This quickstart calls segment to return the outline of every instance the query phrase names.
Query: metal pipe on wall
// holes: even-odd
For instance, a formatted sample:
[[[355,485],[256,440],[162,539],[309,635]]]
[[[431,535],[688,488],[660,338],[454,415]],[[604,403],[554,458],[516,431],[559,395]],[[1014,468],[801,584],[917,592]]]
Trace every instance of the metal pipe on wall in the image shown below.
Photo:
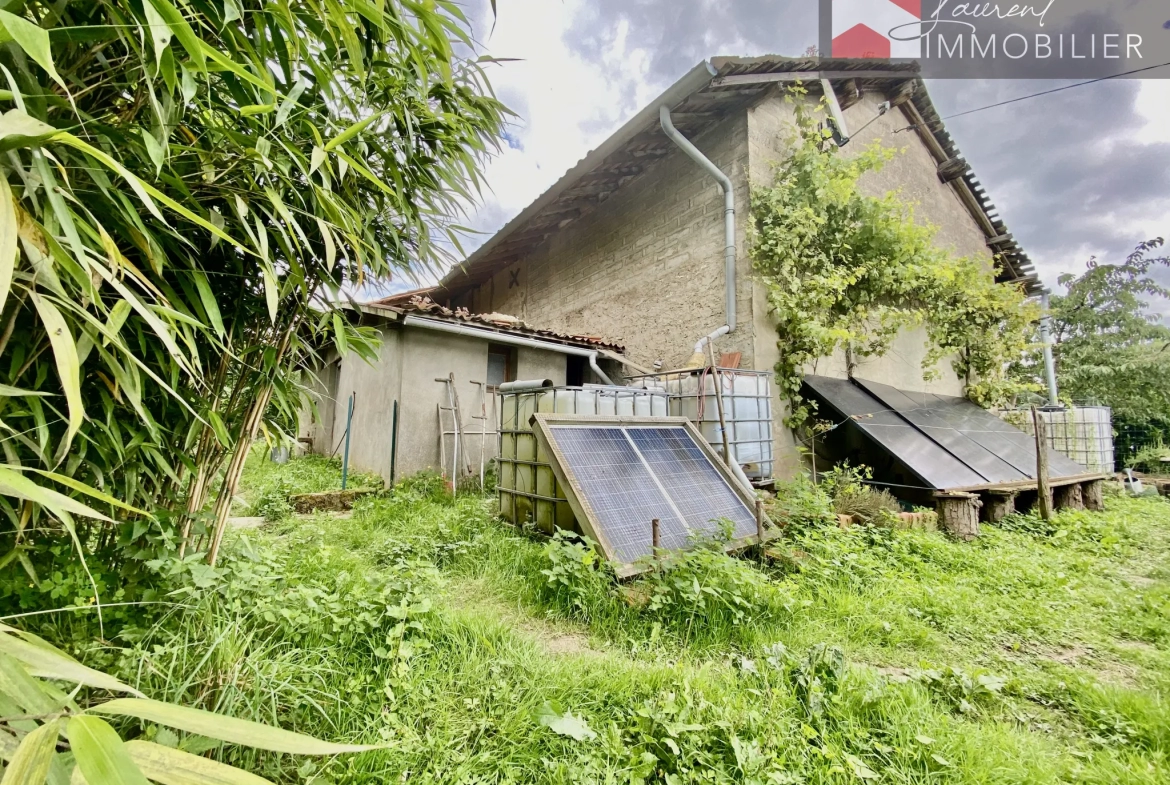
[[[660,126],[669,139],[713,177],[717,180],[723,191],[724,197],[724,244],[726,325],[729,332],[734,332],[736,325],[736,253],[735,238],[736,230],[734,189],[730,178],[712,162],[691,142],[675,128],[671,119],[669,105],[660,105]]]
[[[1043,354],[1050,407],[1060,407],[1052,346],[1051,333],[1051,317],[1049,309],[1049,293],[1045,290],[1040,297],[1040,301],[1043,311],[1040,323],[1040,334],[1043,347]]]
[[[597,351],[507,334],[492,332],[470,326],[420,317],[408,314],[403,319],[403,325],[451,333],[507,345],[512,345],[538,349],[576,356],[586,357],[591,369],[605,385],[614,386],[614,382],[601,370],[597,363],[598,353]]]

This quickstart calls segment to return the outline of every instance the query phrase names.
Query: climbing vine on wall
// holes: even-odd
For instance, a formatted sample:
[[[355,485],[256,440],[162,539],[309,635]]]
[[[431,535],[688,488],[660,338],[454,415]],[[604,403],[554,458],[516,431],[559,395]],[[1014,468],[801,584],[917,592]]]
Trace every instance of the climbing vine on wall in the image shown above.
[[[850,365],[859,358],[884,355],[900,329],[924,325],[930,343],[922,368],[925,380],[936,376],[939,361],[951,355],[955,372],[966,381],[968,398],[987,407],[1004,402],[1021,389],[1005,376],[1005,363],[1019,356],[1027,346],[1036,314],[1020,288],[996,283],[984,260],[955,257],[934,245],[935,228],[914,223],[912,209],[894,193],[879,198],[862,194],[858,183],[866,173],[880,170],[896,153],[875,143],[853,156],[843,156],[817,121],[822,108],[810,109],[799,86],[786,97],[796,111],[791,155],[776,168],[772,184],[752,186],[751,256],[756,274],[767,288],[769,309],[777,329],[780,358],[775,370],[780,391],[790,402],[789,426],[797,427],[811,415],[811,405],[800,396],[801,378],[812,363],[843,348]]]

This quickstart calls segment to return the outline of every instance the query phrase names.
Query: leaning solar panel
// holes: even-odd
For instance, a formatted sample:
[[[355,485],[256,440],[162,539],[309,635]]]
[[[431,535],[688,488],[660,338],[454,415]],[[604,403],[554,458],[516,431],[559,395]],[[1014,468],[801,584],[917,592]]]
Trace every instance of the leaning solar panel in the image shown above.
[[[552,456],[554,470],[560,479],[583,530],[597,541],[606,557],[625,566],[618,575],[631,575],[639,570],[634,563],[653,554],[652,520],[659,520],[660,546],[668,550],[683,549],[702,537],[715,534],[724,519],[730,521],[735,541],[755,537],[756,523],[752,500],[715,462],[717,458],[694,427],[681,418],[580,418],[541,414],[536,416],[536,432]]]
[[[726,519],[734,525],[733,534],[736,539],[755,534],[755,517],[683,428],[630,428],[625,431],[644,458],[691,531],[697,533],[710,532],[719,520]],[[675,540],[681,533],[672,533],[672,541],[663,540],[662,547],[673,548],[683,547],[688,543]]]
[[[685,530],[685,525],[658,485],[623,429],[600,427],[558,427],[552,429],[557,446],[565,461],[565,468],[572,472],[582,498],[578,500],[590,510],[597,529],[595,539],[612,550],[611,559],[629,564],[653,553],[651,520],[660,520],[660,530],[674,542],[674,532]]]

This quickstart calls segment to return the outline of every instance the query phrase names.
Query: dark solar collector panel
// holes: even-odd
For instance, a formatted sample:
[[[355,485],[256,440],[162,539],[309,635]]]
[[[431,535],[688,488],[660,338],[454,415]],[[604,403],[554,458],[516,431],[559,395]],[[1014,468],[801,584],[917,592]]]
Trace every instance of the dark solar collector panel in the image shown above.
[[[974,488],[1034,480],[1036,468],[1035,438],[963,398],[910,392],[860,379],[848,380],[806,375],[804,383],[814,396],[830,406],[843,418],[851,418],[859,429],[934,489]],[[1055,479],[1085,475],[1088,469],[1049,449],[1050,476]]]
[[[1027,475],[986,448],[957,426],[954,418],[949,419],[938,409],[936,396],[928,394],[904,392],[892,387],[864,380],[856,379],[859,385],[884,404],[895,410],[909,422],[983,478],[983,482],[994,483],[1015,482],[1028,479]]]
[[[852,418],[855,425],[883,449],[897,458],[925,484],[934,489],[975,486],[986,483],[986,479],[939,445],[871,395],[848,380],[806,375],[804,382],[823,402],[834,408],[841,419]]]

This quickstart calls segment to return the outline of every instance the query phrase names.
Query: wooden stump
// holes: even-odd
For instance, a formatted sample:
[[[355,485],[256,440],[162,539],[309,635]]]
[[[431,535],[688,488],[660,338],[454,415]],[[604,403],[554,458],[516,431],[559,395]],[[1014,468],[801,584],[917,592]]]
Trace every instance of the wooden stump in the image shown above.
[[[983,520],[990,523],[998,523],[1008,516],[1016,512],[1016,505],[1017,491],[989,491],[986,495],[986,499],[983,510]]]
[[[1097,480],[1085,483],[1081,486],[1084,505],[1085,509],[1096,512],[1101,512],[1105,510],[1104,497],[1104,480]]]
[[[1083,510],[1085,507],[1080,483],[1053,488],[1053,496],[1054,506],[1056,510]]]
[[[952,494],[936,494],[936,507],[941,528],[956,538],[968,541],[978,538],[980,534],[979,520],[982,503],[977,495],[966,493],[956,493]]]

